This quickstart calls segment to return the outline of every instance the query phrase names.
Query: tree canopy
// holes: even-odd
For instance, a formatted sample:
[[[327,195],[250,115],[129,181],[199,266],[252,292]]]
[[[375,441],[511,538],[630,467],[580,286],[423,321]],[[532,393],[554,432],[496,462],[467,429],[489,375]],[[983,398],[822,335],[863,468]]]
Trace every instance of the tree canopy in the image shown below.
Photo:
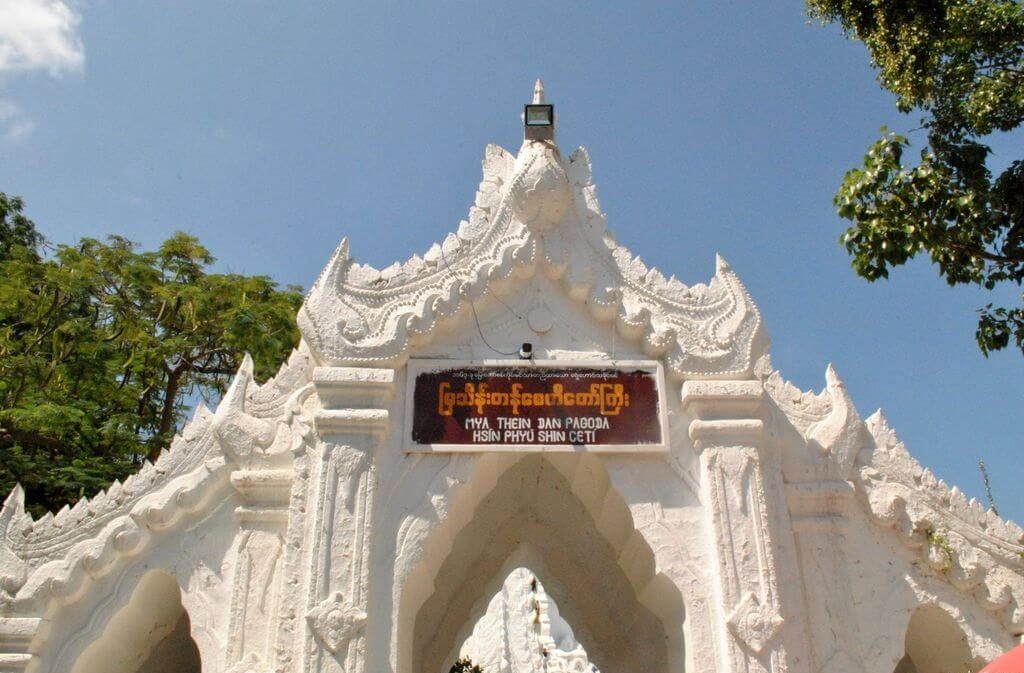
[[[900,111],[922,113],[921,130],[927,135],[915,164],[905,156],[909,138],[883,129],[883,136],[868,149],[861,166],[848,171],[834,201],[841,216],[854,222],[842,238],[856,272],[870,281],[887,277],[890,269],[926,253],[949,285],[968,284],[991,290],[1005,284],[1019,289],[1024,278],[1024,163],[1017,156],[999,171],[990,147],[983,142],[992,134],[1016,130],[1024,120],[1024,5],[1009,0],[807,0],[810,14],[826,22],[838,22],[851,37],[865,43],[883,86],[895,94]],[[1024,352],[1024,306],[989,306],[980,309],[976,337],[983,354],[1008,347],[1011,342]]]
[[[450,669],[449,673],[483,673],[481,667],[475,664],[467,657],[464,657],[457,660],[455,663]]]
[[[38,514],[89,495],[136,470],[141,459],[155,457],[171,440],[191,405],[201,398],[219,398],[247,351],[253,356],[257,377],[271,375],[299,340],[294,317],[303,298],[298,288],[279,289],[269,277],[210,273],[214,259],[195,237],[176,232],[155,251],[144,251],[123,237],[111,236],[105,243],[88,237],[73,245],[49,246],[24,213],[22,200],[0,193],[0,490],[6,492],[18,481],[25,487],[30,509]]]

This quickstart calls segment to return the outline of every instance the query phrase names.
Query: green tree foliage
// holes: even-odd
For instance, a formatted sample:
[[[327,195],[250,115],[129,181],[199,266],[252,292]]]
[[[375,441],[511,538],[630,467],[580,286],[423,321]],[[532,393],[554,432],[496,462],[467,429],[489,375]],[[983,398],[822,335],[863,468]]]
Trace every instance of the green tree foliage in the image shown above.
[[[993,133],[1014,131],[1024,120],[1024,5],[1008,0],[808,0],[809,14],[826,22],[838,22],[850,36],[865,43],[883,86],[895,94],[900,111],[923,113],[922,127],[928,138],[915,165],[904,156],[908,138],[887,132],[869,148],[861,167],[849,171],[834,200],[840,215],[854,222],[842,237],[856,272],[870,281],[887,277],[890,268],[900,265],[919,254],[927,254],[949,285],[969,284],[991,289],[1008,283],[1019,288],[1024,278],[1024,162],[1018,159],[994,176],[990,148],[981,141]],[[1024,306],[995,307],[991,304],[981,309],[976,337],[983,354],[1006,347],[1012,342],[1024,352]]]
[[[482,669],[471,661],[467,656],[459,659],[450,669],[449,673],[483,673]]]
[[[294,317],[303,298],[297,288],[279,289],[268,277],[209,273],[214,258],[194,237],[178,232],[151,253],[122,238],[112,237],[106,242],[85,238],[75,245],[57,245],[44,256],[42,236],[23,214],[22,201],[0,193],[0,491],[7,492],[17,481],[25,486],[31,509],[37,514],[89,495],[136,470],[142,457],[154,458],[169,442],[184,420],[189,405],[200,397],[218,398],[248,351],[252,355],[258,377],[271,375],[299,340]]]

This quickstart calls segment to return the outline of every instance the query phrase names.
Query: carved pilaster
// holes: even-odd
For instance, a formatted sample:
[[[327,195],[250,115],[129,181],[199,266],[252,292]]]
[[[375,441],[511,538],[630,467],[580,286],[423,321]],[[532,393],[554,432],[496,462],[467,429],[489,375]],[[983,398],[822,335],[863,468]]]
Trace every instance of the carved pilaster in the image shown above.
[[[313,533],[309,572],[310,581],[305,602],[307,629],[303,672],[324,672],[365,673],[365,627],[367,620],[366,588],[374,487],[373,453],[389,429],[390,415],[385,403],[393,394],[394,370],[332,367],[315,369],[314,384],[322,406],[315,416],[320,453],[312,515],[309,524]]]
[[[774,463],[767,467],[763,450],[764,423],[759,417],[763,391],[759,381],[687,381],[683,388],[683,405],[696,417],[690,424],[690,435],[700,456],[703,492],[709,533],[716,554],[722,622],[719,630],[721,670],[730,673],[780,673],[798,669],[787,649],[783,631],[786,626],[780,591],[778,545],[773,533],[770,513],[776,507],[785,507],[782,494],[774,494],[774,484],[782,481],[767,470],[778,470]]]
[[[845,512],[854,495],[853,485],[847,482],[790,483],[787,487],[787,498],[797,543],[804,588],[808,627],[810,631],[812,671],[816,673],[864,673],[858,648],[857,620],[850,603],[851,590],[844,547]]]
[[[292,479],[292,469],[249,469],[232,471],[231,482],[241,497],[243,504],[235,509],[240,523],[229,622],[229,647],[226,657],[227,670],[264,670],[273,659],[272,645],[275,640],[281,594],[281,567],[285,551],[284,537]]]

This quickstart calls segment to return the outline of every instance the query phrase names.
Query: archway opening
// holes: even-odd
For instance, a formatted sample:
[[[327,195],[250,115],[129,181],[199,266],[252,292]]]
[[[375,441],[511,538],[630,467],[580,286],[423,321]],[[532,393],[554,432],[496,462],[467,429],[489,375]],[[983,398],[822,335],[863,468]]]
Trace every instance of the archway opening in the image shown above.
[[[575,639],[602,673],[624,673],[637,670],[659,673],[680,668],[684,659],[682,648],[682,597],[675,585],[656,573],[653,553],[640,533],[634,529],[629,509],[608,482],[607,475],[597,458],[583,454],[552,457],[533,455],[523,457],[503,471],[486,493],[474,501],[472,512],[450,518],[464,522],[460,529],[433,531],[447,540],[442,560],[424,558],[422,564],[434,566],[418,575],[419,580],[430,577],[431,588],[418,607],[403,604],[403,610],[416,609],[407,668],[415,673],[445,673],[466,636],[487,610],[488,602],[507,576],[510,564],[520,564],[534,573],[574,631]]]
[[[127,604],[111,617],[102,635],[84,650],[70,673],[201,673],[202,665],[198,648],[191,636],[190,620],[181,602],[180,590],[176,581],[170,574],[162,571],[151,571],[142,577]]]
[[[909,620],[905,640],[905,653],[893,673],[970,673],[976,671],[981,667],[974,660],[965,634],[950,615],[940,607],[935,605],[925,605],[916,609]]]

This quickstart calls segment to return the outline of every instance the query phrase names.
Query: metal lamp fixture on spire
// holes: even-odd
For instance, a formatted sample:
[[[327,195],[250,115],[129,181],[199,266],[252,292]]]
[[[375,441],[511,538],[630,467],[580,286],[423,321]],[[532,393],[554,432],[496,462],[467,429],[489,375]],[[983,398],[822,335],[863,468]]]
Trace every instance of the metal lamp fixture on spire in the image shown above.
[[[526,140],[534,140],[549,141],[554,140],[555,123],[554,106],[544,102],[545,98],[543,82],[538,78],[535,84],[532,103],[526,104],[524,108],[524,136]]]

